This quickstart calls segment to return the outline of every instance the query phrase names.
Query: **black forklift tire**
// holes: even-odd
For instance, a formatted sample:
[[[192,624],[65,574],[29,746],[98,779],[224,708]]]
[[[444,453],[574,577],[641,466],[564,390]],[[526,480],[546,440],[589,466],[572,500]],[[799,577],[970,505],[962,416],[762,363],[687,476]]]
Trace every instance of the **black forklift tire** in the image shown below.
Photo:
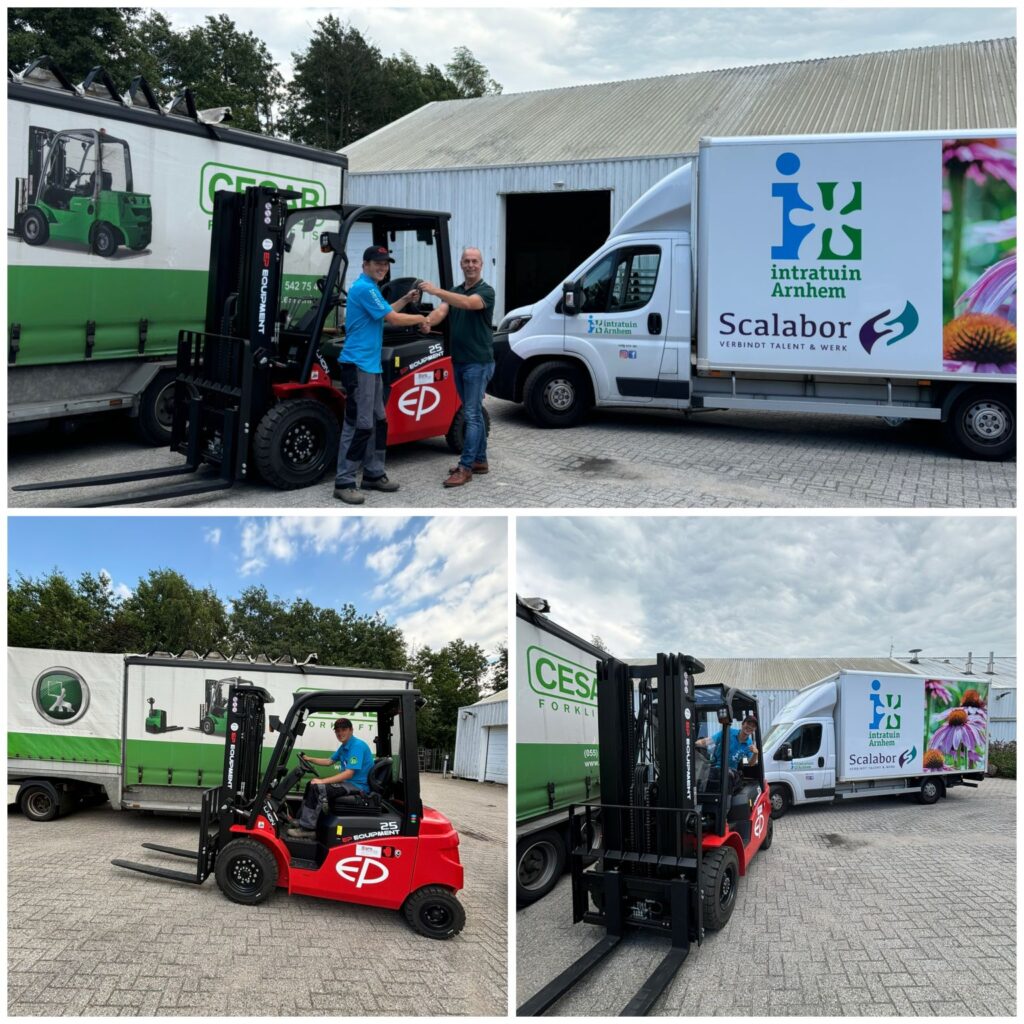
[[[770,789],[771,816],[774,818],[780,818],[784,816],[792,805],[792,798],[787,786],[780,784],[772,784]]]
[[[705,853],[703,858],[700,883],[703,891],[703,920],[707,931],[718,931],[727,924],[735,907],[737,890],[739,881],[739,866],[736,851],[730,846],[722,846]]]
[[[943,784],[940,780],[932,778],[927,778],[922,781],[920,790],[916,795],[917,801],[924,805],[931,805],[936,803],[942,795],[943,791]]]
[[[201,722],[200,728],[203,734],[208,735],[214,735],[216,728],[216,724],[211,718],[204,718]]]
[[[273,853],[259,841],[244,837],[231,841],[219,851],[216,861],[215,874],[218,885],[227,898],[240,904],[255,905],[264,902],[276,887],[278,876],[277,864]]]
[[[517,907],[525,907],[540,899],[553,889],[564,871],[566,856],[565,841],[557,830],[547,830],[524,838],[517,843],[516,878]]]
[[[142,440],[155,446],[168,447],[171,439],[174,405],[174,391],[177,372],[175,368],[168,367],[159,371],[141,395],[136,426]]]
[[[978,388],[967,392],[955,402],[944,425],[947,439],[958,452],[970,458],[987,461],[1001,460],[1013,453],[1015,446],[1015,394],[1012,389]]]
[[[540,364],[532,370],[526,379],[523,392],[523,404],[531,418],[538,425],[549,428],[566,428],[578,425],[587,413],[590,405],[589,383],[583,371],[577,366],[570,363],[550,361]]]
[[[26,243],[33,246],[43,245],[49,240],[49,224],[44,214],[34,207],[27,210],[22,220],[21,235]]]
[[[120,238],[116,230],[110,225],[105,222],[101,222],[94,228],[92,243],[94,252],[101,257],[109,257],[115,254],[120,244]]]
[[[771,847],[773,840],[773,818],[770,814],[767,820],[767,828],[766,833],[760,848],[763,851],[767,851]]]
[[[460,406],[453,419],[445,438],[449,450],[455,454],[461,454],[464,446],[465,430],[464,408]],[[486,437],[490,437],[491,422],[488,410],[484,406],[483,413]]]
[[[257,427],[253,444],[254,461],[261,478],[278,489],[287,490],[309,486],[319,481],[328,469],[336,465],[340,435],[340,425],[334,412],[325,404],[315,399],[292,399],[279,402],[266,413]]]
[[[451,891],[440,886],[426,886],[409,895],[402,908],[407,921],[415,931],[426,937],[436,939],[449,939],[461,932],[465,924],[465,910]]]
[[[47,783],[34,783],[21,788],[18,795],[18,801],[21,811],[28,820],[38,822],[46,822],[56,819],[66,807],[66,803],[54,787]]]

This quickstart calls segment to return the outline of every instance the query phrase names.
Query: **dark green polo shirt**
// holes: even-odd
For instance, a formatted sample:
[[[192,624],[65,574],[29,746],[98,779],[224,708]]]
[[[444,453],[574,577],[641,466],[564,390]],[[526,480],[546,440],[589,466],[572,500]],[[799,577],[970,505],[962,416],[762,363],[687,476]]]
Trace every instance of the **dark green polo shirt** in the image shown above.
[[[494,363],[492,320],[495,301],[494,289],[482,280],[473,288],[466,290],[464,282],[450,290],[456,293],[466,295],[479,295],[484,301],[484,308],[479,310],[462,310],[450,304],[449,313],[452,361],[460,363]]]

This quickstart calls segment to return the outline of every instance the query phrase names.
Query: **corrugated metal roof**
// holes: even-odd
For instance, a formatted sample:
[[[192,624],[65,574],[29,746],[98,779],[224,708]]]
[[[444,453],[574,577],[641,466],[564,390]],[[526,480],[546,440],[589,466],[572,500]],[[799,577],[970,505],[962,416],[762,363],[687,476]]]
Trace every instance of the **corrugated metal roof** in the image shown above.
[[[508,700],[508,690],[505,689],[483,697],[475,704],[468,707],[476,707],[480,705]]]
[[[745,690],[796,690],[825,678],[843,669],[876,672],[908,672],[907,668],[893,659],[864,657],[820,657],[816,658],[702,659],[706,670],[695,678],[698,684],[726,685]]]
[[[344,149],[353,173],[647,157],[696,153],[699,137],[1014,127],[1016,123],[1016,39],[1002,39],[755,66],[429,104]]]
[[[990,686],[1002,688],[1016,688],[1016,657],[992,657],[992,672],[988,672],[989,664],[989,656],[987,652],[983,655],[972,654],[969,672],[967,656],[961,655],[947,657],[919,658],[919,664],[913,665],[906,659],[897,659],[907,668],[904,670],[940,678],[944,677],[969,678],[975,678],[982,682],[988,682]]]

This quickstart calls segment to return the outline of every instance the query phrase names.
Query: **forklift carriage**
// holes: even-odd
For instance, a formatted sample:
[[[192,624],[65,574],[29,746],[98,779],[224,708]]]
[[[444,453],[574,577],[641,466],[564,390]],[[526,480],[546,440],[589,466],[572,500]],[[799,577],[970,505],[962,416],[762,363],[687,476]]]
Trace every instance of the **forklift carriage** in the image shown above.
[[[380,286],[387,301],[393,302],[414,288],[417,279],[433,279],[446,289],[452,287],[447,213],[351,205],[290,209],[300,193],[260,186],[237,193],[219,190],[214,197],[205,330],[179,332],[169,448],[185,456],[185,464],[156,470],[20,485],[21,492],[192,477],[171,486],[87,499],[70,507],[95,507],[133,503],[228,489],[238,480],[261,480],[281,490],[316,484],[336,464],[345,400],[335,361],[344,341],[344,310],[348,286],[361,271],[361,252],[372,243],[395,253],[395,275]],[[417,328],[385,328],[382,358],[389,445],[442,436],[453,451],[461,451],[465,422],[454,383],[446,319],[427,336]],[[424,312],[433,307],[408,304],[403,312]]]
[[[598,718],[601,801],[569,808],[573,921],[602,925],[607,933],[593,948],[519,1008],[518,1016],[541,1015],[619,944],[628,927],[655,930],[671,937],[671,950],[622,1012],[622,1016],[645,1016],[686,959],[692,942],[702,943],[706,931],[723,928],[734,910],[738,883],[758,849],[770,847],[772,837],[770,802],[761,759],[729,768],[729,742],[719,741],[711,755],[696,743],[728,733],[732,723],[758,711],[755,697],[720,685],[695,686],[694,676],[705,667],[691,656],[659,654],[656,664],[629,665],[610,658],[598,664]],[[759,724],[754,745],[762,749]]]
[[[421,804],[417,758],[416,710],[424,702],[418,691],[318,691],[298,695],[283,722],[272,715],[268,723],[279,735],[265,772],[259,771],[266,723],[264,708],[273,699],[265,689],[236,678],[229,685],[222,785],[203,793],[198,851],[145,843],[144,848],[197,861],[194,874],[116,859],[111,864],[160,878],[199,885],[212,873],[226,898],[249,906],[264,902],[277,887],[290,893],[399,910],[415,930],[429,938],[448,939],[462,931],[466,913],[454,894],[463,887],[463,869],[458,855],[459,836],[450,822],[437,811]],[[297,766],[288,769],[289,758],[310,714],[376,714],[378,727],[376,761],[369,778],[370,793],[332,797],[320,813],[314,838],[289,837],[286,797],[303,776],[316,770],[300,752]]]

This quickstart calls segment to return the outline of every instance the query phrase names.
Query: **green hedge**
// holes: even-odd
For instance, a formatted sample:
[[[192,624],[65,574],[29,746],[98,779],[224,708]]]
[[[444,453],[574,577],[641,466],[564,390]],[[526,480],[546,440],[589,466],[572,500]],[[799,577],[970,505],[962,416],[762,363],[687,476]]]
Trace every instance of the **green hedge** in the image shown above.
[[[1001,777],[1016,778],[1016,741],[1006,742],[994,741],[990,744],[989,753],[989,761],[990,767],[994,766],[997,770],[996,774]]]

